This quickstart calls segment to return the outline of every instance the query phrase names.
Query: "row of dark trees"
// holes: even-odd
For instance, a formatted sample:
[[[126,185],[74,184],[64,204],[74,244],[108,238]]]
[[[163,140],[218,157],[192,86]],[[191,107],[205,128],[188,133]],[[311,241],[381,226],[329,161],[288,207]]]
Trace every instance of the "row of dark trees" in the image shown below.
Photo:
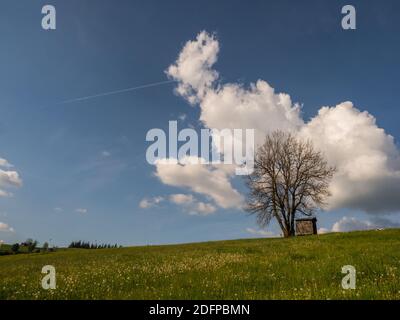
[[[101,244],[93,243],[82,241],[73,241],[69,246],[69,248],[73,248],[90,249],[101,249],[112,248],[116,248],[119,246],[116,244],[113,245],[109,244]]]

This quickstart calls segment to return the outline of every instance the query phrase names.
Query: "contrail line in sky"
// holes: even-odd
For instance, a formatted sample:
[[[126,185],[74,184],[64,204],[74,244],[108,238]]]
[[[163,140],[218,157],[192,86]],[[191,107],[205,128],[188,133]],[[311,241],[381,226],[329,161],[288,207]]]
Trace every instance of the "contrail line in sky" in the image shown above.
[[[112,95],[118,94],[126,92],[135,91],[141,89],[158,86],[169,83],[176,82],[176,80],[169,80],[165,81],[157,82],[153,83],[139,86],[122,89],[118,90],[101,93],[98,94],[81,97],[76,98],[62,101],[57,104],[66,104],[97,98]]]

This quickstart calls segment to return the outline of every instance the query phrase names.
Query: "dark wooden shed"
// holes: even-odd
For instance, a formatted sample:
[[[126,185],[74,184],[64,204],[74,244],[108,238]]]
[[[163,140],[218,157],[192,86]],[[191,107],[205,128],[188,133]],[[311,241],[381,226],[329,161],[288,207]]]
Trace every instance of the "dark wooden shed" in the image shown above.
[[[296,219],[296,236],[312,235],[316,235],[317,233],[317,219],[314,217],[310,218],[304,218]]]

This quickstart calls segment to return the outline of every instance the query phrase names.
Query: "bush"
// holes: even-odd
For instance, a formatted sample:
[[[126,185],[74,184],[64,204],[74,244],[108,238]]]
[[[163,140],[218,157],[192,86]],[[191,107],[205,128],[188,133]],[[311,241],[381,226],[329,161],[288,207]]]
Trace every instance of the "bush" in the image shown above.
[[[27,246],[29,254],[30,253],[31,253],[35,251],[37,244],[38,246],[38,241],[31,239],[27,239],[25,242],[25,246]]]
[[[11,251],[15,254],[17,254],[19,252],[20,246],[18,243],[16,243],[11,246]]]

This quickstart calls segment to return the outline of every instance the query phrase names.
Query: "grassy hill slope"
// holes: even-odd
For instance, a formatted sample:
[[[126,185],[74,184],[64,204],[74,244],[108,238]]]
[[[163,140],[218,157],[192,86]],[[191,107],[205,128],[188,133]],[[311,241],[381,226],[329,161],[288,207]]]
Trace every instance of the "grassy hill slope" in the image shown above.
[[[356,232],[344,234],[331,234],[291,239],[252,239],[177,245],[139,247],[93,250],[73,249],[63,250],[53,253],[37,254],[26,254],[0,257],[0,299],[400,299],[400,229],[380,231]],[[53,265],[57,272],[57,289],[47,291],[41,288],[41,268],[45,265]],[[341,268],[345,265],[353,265],[357,271],[357,290],[343,290],[341,286],[342,275]]]

